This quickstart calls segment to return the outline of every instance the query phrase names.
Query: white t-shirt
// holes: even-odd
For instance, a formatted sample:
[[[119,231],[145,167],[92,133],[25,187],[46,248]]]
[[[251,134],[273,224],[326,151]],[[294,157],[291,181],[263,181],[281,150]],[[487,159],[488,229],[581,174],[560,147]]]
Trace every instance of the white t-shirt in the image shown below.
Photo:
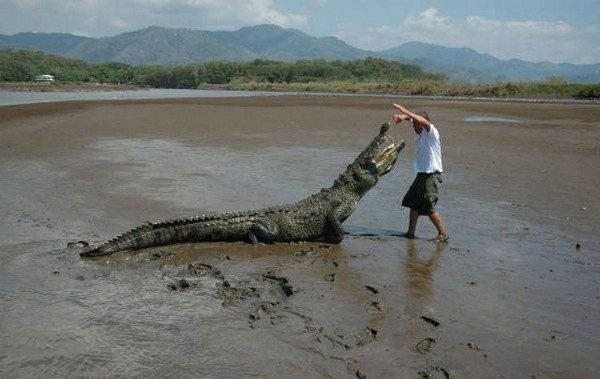
[[[440,137],[438,131],[433,124],[430,124],[429,132],[427,129],[423,128],[420,134],[415,134],[415,153],[414,170],[418,173],[428,173],[443,172]]]

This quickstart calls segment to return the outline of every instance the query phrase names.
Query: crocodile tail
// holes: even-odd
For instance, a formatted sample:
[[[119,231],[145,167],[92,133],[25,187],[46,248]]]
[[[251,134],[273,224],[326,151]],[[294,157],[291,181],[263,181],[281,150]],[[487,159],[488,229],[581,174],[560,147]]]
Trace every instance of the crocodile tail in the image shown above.
[[[152,223],[148,223],[127,232],[108,242],[80,253],[80,256],[85,257],[103,256],[125,251],[129,251],[171,244],[190,242],[203,242],[223,240],[228,240],[215,231],[223,230],[225,225],[239,222],[241,214],[223,214],[221,215],[203,215],[185,219],[163,221],[159,221]],[[236,238],[239,238],[238,233],[236,233]]]
[[[160,246],[163,239],[162,237],[167,237],[168,226],[166,224],[159,227],[153,223],[149,223],[131,230],[101,245],[83,252],[79,255],[83,257],[89,257],[109,255],[117,252],[142,249],[142,248],[156,246]],[[168,236],[171,243],[175,242],[171,236]]]

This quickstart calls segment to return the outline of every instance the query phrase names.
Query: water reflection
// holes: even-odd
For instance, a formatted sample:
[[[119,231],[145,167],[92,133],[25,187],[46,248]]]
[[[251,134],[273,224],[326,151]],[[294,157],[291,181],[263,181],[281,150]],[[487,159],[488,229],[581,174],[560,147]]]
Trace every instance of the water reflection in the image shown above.
[[[410,314],[416,316],[420,316],[427,305],[433,294],[433,274],[438,265],[440,259],[448,244],[434,244],[431,248],[431,252],[428,256],[420,255],[416,242],[413,240],[409,240],[406,245],[407,257],[405,263],[407,293],[408,295],[407,308]]]

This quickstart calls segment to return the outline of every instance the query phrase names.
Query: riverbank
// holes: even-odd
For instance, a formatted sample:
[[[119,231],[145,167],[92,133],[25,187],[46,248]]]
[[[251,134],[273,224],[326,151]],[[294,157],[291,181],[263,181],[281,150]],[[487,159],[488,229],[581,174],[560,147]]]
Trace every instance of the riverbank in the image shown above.
[[[137,85],[98,83],[55,83],[33,82],[0,82],[0,91],[23,92],[70,92],[93,91],[133,91],[147,89],[149,88],[147,87]]]
[[[92,260],[80,260],[76,248],[66,249],[67,242],[85,240],[98,244],[148,220],[178,218],[205,212],[235,211],[295,202],[329,185],[392,114],[388,97],[330,96],[271,96],[266,97],[68,102],[0,107],[0,176],[4,179],[0,202],[0,309],[0,376],[13,378],[86,376],[193,377],[199,372],[208,377],[428,377],[555,377],[592,378],[600,368],[594,357],[600,348],[598,308],[600,242],[596,230],[600,217],[596,199],[600,162],[600,106],[585,104],[549,104],[403,99],[406,106],[428,110],[442,135],[445,173],[440,208],[451,233],[450,244],[438,245],[431,241],[436,232],[426,220],[421,220],[416,241],[392,236],[406,227],[407,212],[398,206],[398,195],[404,193],[412,181],[412,130],[406,125],[397,128],[397,135],[408,142],[396,168],[367,195],[345,225],[350,235],[339,245],[311,243],[258,246],[243,244],[186,244]]]
[[[372,82],[339,82],[279,83],[247,82],[235,82],[219,85],[202,85],[196,90],[203,92],[213,91],[220,93],[232,92],[236,95],[242,92],[247,92],[251,97],[253,92],[258,95],[268,93],[307,96],[313,95],[322,96],[373,96],[462,101],[521,102],[544,103],[565,103],[600,104],[600,98],[592,92],[600,90],[600,86],[587,85],[589,94],[578,95],[572,90],[554,90],[547,92],[534,89],[546,85],[542,83],[530,83],[486,85],[469,85],[449,84],[441,85],[437,82],[426,83],[416,82],[409,85],[405,83],[401,86],[388,83]],[[153,88],[148,86],[104,84],[100,83],[36,83],[26,82],[14,83],[0,82],[0,91],[15,92],[71,93],[78,92],[121,92],[150,90],[157,91],[187,91],[191,93],[196,89],[177,89]],[[527,89],[518,90],[522,87]]]
[[[563,101],[576,101],[580,100],[596,102],[600,100],[600,84],[582,84],[566,83],[561,81],[529,82],[503,82],[488,84],[467,84],[455,83],[439,80],[409,80],[397,82],[380,81],[338,81],[334,80],[305,82],[259,82],[248,80],[234,80],[222,86],[225,88],[235,90],[253,90],[266,91],[334,93],[343,94],[383,95],[396,96],[416,96],[460,99],[465,98],[476,100],[481,99],[507,101],[548,101],[552,102]],[[213,84],[205,88],[216,88]]]

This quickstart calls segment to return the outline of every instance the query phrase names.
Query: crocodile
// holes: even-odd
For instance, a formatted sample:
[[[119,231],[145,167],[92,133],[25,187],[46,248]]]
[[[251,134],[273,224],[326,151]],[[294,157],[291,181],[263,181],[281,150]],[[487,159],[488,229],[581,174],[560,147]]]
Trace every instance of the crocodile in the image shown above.
[[[396,142],[390,131],[390,123],[383,123],[379,132],[369,144],[335,181],[330,188],[323,188],[317,193],[296,203],[243,212],[206,215],[148,223],[127,232],[110,241],[96,247],[89,247],[79,254],[83,257],[103,256],[119,252],[132,251],[151,247],[181,243],[216,242],[230,242],[243,241],[251,243],[268,243],[302,241],[321,241],[331,243],[341,243],[345,233],[342,224],[353,212],[361,198],[378,182],[379,178],[392,170],[400,152],[405,146],[404,141]]]

